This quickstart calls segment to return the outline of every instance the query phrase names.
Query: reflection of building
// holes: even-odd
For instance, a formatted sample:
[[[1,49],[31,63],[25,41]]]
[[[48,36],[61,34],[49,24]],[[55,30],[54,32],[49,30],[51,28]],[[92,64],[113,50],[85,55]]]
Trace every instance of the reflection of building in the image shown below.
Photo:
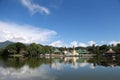
[[[80,57],[65,57],[64,60],[64,62],[71,62],[76,63],[79,58]]]
[[[78,64],[77,59],[78,61],[79,57],[65,57],[64,60],[65,63],[68,63],[66,62],[71,63],[71,67],[75,69],[79,68],[78,67]]]

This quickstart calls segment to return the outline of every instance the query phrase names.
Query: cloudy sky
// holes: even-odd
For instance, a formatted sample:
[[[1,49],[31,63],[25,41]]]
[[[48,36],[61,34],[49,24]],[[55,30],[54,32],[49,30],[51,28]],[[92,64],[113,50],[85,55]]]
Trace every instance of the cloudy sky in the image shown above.
[[[107,44],[115,44],[120,43],[120,35],[119,37],[120,31],[120,0],[0,0],[0,42],[2,42],[8,40],[16,42],[30,43],[35,42],[37,43],[50,45],[62,47],[61,46],[88,46],[94,44],[98,45]]]

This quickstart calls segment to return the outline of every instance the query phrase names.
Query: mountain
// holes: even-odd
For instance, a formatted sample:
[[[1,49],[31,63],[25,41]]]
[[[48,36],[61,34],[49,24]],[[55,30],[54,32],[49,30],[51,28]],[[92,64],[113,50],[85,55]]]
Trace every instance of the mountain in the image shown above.
[[[14,43],[10,41],[6,41],[4,42],[0,42],[0,48],[3,48],[7,46],[12,43]]]

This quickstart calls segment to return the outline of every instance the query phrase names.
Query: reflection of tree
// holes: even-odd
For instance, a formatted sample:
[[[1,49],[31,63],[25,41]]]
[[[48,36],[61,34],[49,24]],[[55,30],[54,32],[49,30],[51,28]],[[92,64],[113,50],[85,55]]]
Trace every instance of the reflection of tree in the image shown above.
[[[7,59],[2,59],[4,63],[4,66],[7,67],[8,67],[21,68],[23,65],[24,67],[25,62],[20,60],[20,58],[9,58]]]
[[[50,63],[50,60],[43,58],[30,58],[27,60],[27,65],[28,63],[29,67],[34,68],[38,67],[43,64],[47,64]]]
[[[111,67],[120,66],[120,59],[116,58],[106,57],[93,57],[95,58],[91,58],[89,61],[90,63],[94,63],[94,65],[101,65],[106,67],[111,66]]]
[[[27,64],[30,65],[28,66],[32,68],[39,67],[39,60],[36,58],[30,58],[27,60]]]
[[[52,59],[38,58],[30,58],[16,57],[10,57],[12,58],[7,58],[3,59],[5,58],[0,58],[0,62],[1,60],[4,64],[4,67],[11,67],[16,68],[20,68],[27,64],[27,66],[28,64],[30,68],[35,68],[41,66],[43,64],[51,64],[53,60]]]
[[[88,62],[93,64],[94,67],[98,66],[96,65],[101,65],[106,67],[111,66],[111,67],[120,66],[120,58],[114,58],[116,59],[112,58],[106,57],[101,57],[97,56],[99,57],[87,58],[73,57],[67,57],[58,59],[48,58],[49,59],[43,58],[29,58],[17,57],[2,59],[0,57],[0,61],[1,61],[5,64],[2,66],[7,67],[20,68],[27,64],[30,68],[34,68],[39,67],[44,64],[46,64],[50,65],[51,68],[51,64],[56,63],[56,62],[60,63],[60,64],[64,62],[65,64],[69,63],[67,64],[71,64],[75,65],[79,63],[84,63]]]

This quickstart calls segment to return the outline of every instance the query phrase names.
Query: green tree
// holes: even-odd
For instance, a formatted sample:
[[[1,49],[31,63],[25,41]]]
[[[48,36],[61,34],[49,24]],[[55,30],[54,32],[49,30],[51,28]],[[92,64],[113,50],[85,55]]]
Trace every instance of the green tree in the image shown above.
[[[118,53],[120,53],[120,44],[117,44],[115,47],[115,51]]]
[[[108,50],[109,50],[109,46],[105,45],[103,45],[99,47],[100,53],[104,53],[105,52]]]
[[[24,44],[17,42],[18,43],[14,43],[10,44],[6,47],[5,48],[2,55],[7,56],[11,54],[19,54],[21,50],[26,50],[26,46]]]
[[[18,43],[15,43],[16,48],[16,52],[19,53],[20,53],[21,50],[25,50],[24,51],[26,50],[26,45],[22,44],[24,43],[16,42]]]
[[[4,51],[4,49],[2,48],[0,48],[0,57]]]
[[[30,44],[27,48],[27,50],[31,57],[33,56],[37,56],[37,55],[42,53],[43,51],[42,50],[42,46],[34,43]]]
[[[16,45],[14,44],[9,44],[5,49],[3,53],[3,56],[7,56],[11,54],[15,54],[17,51]]]

